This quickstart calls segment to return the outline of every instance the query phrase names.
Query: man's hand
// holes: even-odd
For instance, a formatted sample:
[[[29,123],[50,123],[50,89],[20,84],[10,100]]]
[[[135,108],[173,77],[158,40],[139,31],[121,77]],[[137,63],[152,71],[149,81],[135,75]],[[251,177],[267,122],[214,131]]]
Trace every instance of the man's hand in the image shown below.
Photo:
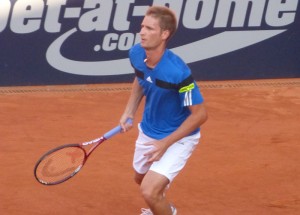
[[[120,125],[122,129],[121,133],[122,132],[126,132],[130,130],[133,126],[133,119],[131,118],[125,117],[127,116],[122,116],[120,120]]]
[[[153,149],[150,151],[144,154],[144,156],[149,156],[148,163],[151,163],[155,161],[159,161],[164,154],[167,150],[169,146],[168,147],[167,143],[161,140],[156,140],[158,141],[152,141],[144,144],[144,145],[149,146],[153,146]]]

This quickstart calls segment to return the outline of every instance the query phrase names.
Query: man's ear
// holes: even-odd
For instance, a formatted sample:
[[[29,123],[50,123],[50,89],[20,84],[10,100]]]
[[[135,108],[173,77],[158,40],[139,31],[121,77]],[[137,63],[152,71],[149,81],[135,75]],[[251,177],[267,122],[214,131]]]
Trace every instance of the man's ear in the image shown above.
[[[163,30],[162,34],[162,38],[165,40],[167,40],[168,39],[170,35],[170,31],[168,30]]]

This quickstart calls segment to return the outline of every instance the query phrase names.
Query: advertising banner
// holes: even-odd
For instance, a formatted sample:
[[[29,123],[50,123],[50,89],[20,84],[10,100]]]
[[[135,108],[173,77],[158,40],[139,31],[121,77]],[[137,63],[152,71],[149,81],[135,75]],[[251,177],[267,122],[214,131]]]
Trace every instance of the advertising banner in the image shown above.
[[[178,55],[191,67],[195,80],[223,80],[244,79],[291,78],[300,77],[300,15],[298,0],[126,0],[0,0],[0,86],[21,86],[67,84],[78,84],[132,82],[134,75],[128,57],[128,51],[132,46],[140,41],[139,32],[141,22],[148,7],[152,5],[165,5],[171,8],[176,14],[178,18],[178,31],[167,46]]]

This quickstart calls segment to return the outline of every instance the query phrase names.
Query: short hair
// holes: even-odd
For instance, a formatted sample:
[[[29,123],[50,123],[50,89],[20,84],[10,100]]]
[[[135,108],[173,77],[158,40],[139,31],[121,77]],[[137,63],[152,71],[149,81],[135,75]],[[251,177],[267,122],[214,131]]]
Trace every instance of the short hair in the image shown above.
[[[175,13],[167,7],[163,6],[150,6],[146,13],[146,16],[151,16],[156,18],[159,19],[160,28],[163,30],[167,30],[171,33],[170,34],[168,38],[167,41],[174,35],[177,29],[177,19]]]

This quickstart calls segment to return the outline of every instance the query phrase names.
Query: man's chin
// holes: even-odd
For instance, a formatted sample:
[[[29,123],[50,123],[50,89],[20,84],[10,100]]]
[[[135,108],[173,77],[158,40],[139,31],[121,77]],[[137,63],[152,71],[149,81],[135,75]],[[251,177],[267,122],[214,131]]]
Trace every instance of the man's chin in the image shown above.
[[[142,42],[141,41],[141,46],[146,49],[148,47]]]
[[[142,46],[145,50],[149,50],[154,49],[150,47],[142,43],[141,44],[141,48]]]

